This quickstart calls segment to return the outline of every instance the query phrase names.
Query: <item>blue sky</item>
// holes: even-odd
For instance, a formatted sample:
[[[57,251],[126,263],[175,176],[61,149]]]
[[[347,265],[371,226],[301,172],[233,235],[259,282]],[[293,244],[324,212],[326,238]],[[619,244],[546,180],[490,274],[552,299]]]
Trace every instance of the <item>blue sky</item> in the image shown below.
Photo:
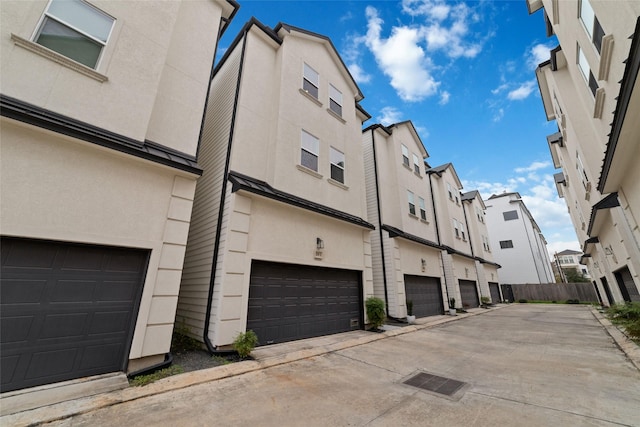
[[[376,1],[239,1],[240,9],[219,44],[218,58],[222,55],[244,24],[253,16],[269,27],[282,22],[327,36],[332,40],[365,96],[361,104],[373,117],[364,126],[376,123],[388,124],[412,119],[430,156],[428,160],[432,167],[449,162],[453,163],[466,191],[478,189],[484,198],[505,191],[519,191],[548,241],[549,252],[580,248],[563,200],[558,198],[553,179],[554,170],[545,137],[557,131],[556,123],[546,121],[534,73],[537,64],[549,58],[549,50],[557,45],[557,41],[546,37],[542,13],[528,14],[525,0],[479,1],[418,0]]]

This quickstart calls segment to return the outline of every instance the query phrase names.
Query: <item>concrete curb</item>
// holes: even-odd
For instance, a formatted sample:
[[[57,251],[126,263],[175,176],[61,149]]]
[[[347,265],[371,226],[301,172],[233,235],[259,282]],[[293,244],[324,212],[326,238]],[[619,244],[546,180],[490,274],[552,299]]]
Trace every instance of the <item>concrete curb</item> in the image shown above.
[[[260,360],[245,361],[186,373],[172,376],[142,387],[131,387],[124,389],[59,403],[30,410],[7,415],[0,417],[0,425],[6,426],[25,427],[61,420],[118,404],[173,391],[209,382],[236,376],[330,353],[384,339],[402,335],[437,326],[449,322],[456,321],[508,307],[508,305],[502,305],[486,309],[473,309],[469,313],[459,314],[455,316],[442,316],[438,319],[430,321],[424,320],[417,324],[347,340],[340,342],[270,357]]]
[[[591,312],[593,315],[605,329],[610,336],[611,336],[615,343],[635,367],[640,371],[640,347],[627,337],[618,327],[614,325],[601,313],[596,309],[592,307]]]

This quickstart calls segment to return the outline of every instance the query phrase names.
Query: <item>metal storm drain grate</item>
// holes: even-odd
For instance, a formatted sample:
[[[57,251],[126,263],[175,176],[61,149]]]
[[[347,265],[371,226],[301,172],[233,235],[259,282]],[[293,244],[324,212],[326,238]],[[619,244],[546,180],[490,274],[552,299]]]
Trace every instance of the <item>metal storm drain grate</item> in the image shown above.
[[[405,384],[428,391],[451,397],[452,396],[466,385],[466,383],[459,381],[422,372],[411,377],[403,383]]]

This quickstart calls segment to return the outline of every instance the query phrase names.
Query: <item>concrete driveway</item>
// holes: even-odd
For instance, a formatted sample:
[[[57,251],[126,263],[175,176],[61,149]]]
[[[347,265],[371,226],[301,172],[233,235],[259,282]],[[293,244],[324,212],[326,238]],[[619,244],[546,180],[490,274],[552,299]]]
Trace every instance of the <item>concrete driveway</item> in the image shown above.
[[[304,359],[180,389],[139,398],[48,424],[58,426],[231,426],[500,426],[640,426],[640,372],[626,357],[589,309],[583,306],[514,304],[501,309],[338,350]],[[402,383],[419,371],[464,382],[462,389],[451,398]],[[257,358],[279,357],[277,345],[255,351]],[[352,339],[367,341],[367,337],[380,334],[357,332]],[[280,351],[292,349],[285,344]]]

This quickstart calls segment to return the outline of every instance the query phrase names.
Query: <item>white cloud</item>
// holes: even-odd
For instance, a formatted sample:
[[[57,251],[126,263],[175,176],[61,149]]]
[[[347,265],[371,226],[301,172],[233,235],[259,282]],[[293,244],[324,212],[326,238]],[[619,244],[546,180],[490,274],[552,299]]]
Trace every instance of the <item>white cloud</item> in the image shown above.
[[[529,166],[516,168],[513,170],[517,173],[531,172],[551,166],[551,163],[548,161],[533,161]]]
[[[372,76],[364,71],[357,63],[352,63],[348,65],[349,71],[353,77],[355,81],[359,84],[363,84],[368,83],[371,81]]]
[[[444,105],[448,103],[450,98],[450,93],[447,91],[442,91],[440,94],[440,99],[439,103],[440,105]]]
[[[496,95],[505,90],[509,88],[510,84],[508,83],[502,83],[501,85],[491,91],[492,94]]]
[[[533,91],[536,83],[535,80],[531,80],[522,84],[517,88],[509,92],[507,96],[508,100],[522,100],[527,98]]]
[[[387,106],[383,108],[377,118],[378,122],[386,126],[396,123],[401,121],[402,113],[394,107]]]
[[[419,45],[419,34],[417,29],[404,26],[393,28],[391,36],[386,39],[381,38],[383,20],[379,17],[376,9],[370,6],[365,9],[368,22],[368,29],[365,40],[366,45],[374,55],[377,63],[382,70],[391,80],[391,85],[404,101],[419,101],[436,93],[439,84],[430,73],[431,64],[424,51]]]
[[[448,17],[452,7],[443,1],[425,0],[402,0],[402,11],[412,16],[425,16],[438,21],[443,21]]]
[[[414,123],[414,124],[416,131],[421,139],[424,140],[429,137],[430,134],[427,128],[423,126],[419,126]]]
[[[532,47],[529,50],[526,54],[526,61],[529,68],[534,69],[541,63],[549,59],[550,59],[550,50],[554,47],[546,44],[537,44]]]
[[[503,108],[499,108],[494,115],[493,120],[493,122],[499,122],[504,116],[504,110]]]

